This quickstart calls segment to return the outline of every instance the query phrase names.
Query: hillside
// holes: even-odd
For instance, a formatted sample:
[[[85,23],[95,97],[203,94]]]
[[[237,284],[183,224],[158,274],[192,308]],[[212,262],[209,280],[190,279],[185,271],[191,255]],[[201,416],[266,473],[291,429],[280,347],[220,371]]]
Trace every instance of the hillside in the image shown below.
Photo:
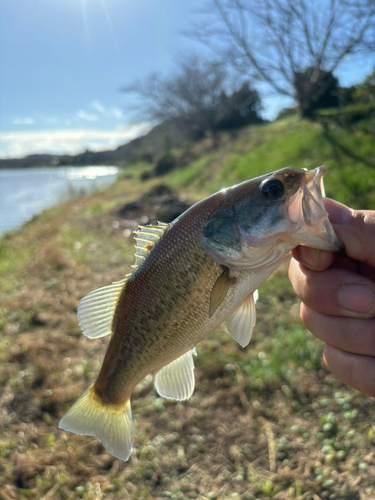
[[[333,197],[354,207],[369,208],[375,206],[374,190],[375,176],[375,148],[373,140],[375,133],[375,106],[353,122],[351,109],[346,113],[344,108],[340,115],[336,110],[332,110],[332,117],[326,112],[319,122],[303,121],[296,117],[287,118],[270,123],[238,130],[233,133],[222,134],[220,145],[216,150],[212,145],[212,141],[208,139],[197,144],[187,152],[177,153],[180,159],[186,157],[190,162],[180,161],[184,166],[171,174],[165,182],[173,187],[186,190],[193,193],[203,188],[206,193],[211,192],[261,174],[289,166],[295,168],[313,168],[318,165],[326,165],[328,171],[326,185],[327,196]]]
[[[327,372],[321,361],[322,344],[300,324],[298,303],[286,275],[286,263],[260,288],[255,333],[249,346],[243,349],[220,327],[197,347],[195,393],[188,402],[178,403],[157,397],[150,375],[136,389],[132,402],[135,425],[135,451],[127,464],[110,456],[95,438],[74,435],[58,430],[58,420],[97,375],[109,338],[90,340],[81,334],[75,315],[79,299],[93,289],[124,277],[133,262],[134,244],[132,229],[165,209],[172,198],[167,187],[177,192],[176,201],[195,202],[218,189],[284,166],[313,168],[324,163],[328,169],[325,179],[327,195],[359,208],[375,208],[375,118],[371,114],[348,125],[328,115],[313,124],[293,117],[221,135],[218,148],[207,138],[187,150],[173,149],[180,166],[166,176],[140,181],[141,174],[152,173],[152,164],[140,161],[125,167],[116,183],[104,191],[71,201],[46,211],[19,230],[0,239],[0,466],[0,500],[32,499],[87,500],[219,499],[254,500],[272,498],[276,500],[302,499],[306,500],[333,499],[369,500],[375,497],[374,475],[375,471],[375,411],[373,400],[341,384]]]

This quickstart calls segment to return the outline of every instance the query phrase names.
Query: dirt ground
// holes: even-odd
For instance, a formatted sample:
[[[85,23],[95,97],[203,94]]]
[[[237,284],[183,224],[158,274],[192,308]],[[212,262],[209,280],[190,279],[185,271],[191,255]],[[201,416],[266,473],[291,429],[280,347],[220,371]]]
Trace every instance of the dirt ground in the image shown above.
[[[131,213],[124,208],[124,191],[116,187],[110,200],[100,194],[68,203],[39,217],[19,232],[3,239],[0,251],[4,266],[0,283],[0,500],[153,499],[299,499],[309,500],[328,499],[375,500],[375,413],[373,400],[343,386],[327,373],[320,361],[320,343],[309,340],[316,352],[316,363],[288,358],[287,347],[280,350],[282,376],[272,378],[264,360],[274,358],[275,341],[284,335],[279,325],[281,315],[299,326],[297,299],[289,292],[278,291],[271,296],[261,294],[255,337],[248,348],[242,350],[221,327],[198,347],[196,366],[196,390],[189,401],[178,403],[157,397],[151,375],[138,385],[132,399],[135,430],[134,452],[127,464],[112,457],[95,438],[70,434],[58,429],[58,420],[96,376],[105,353],[108,338],[90,340],[81,334],[76,317],[79,299],[92,289],[122,278],[128,272],[133,261],[132,225],[148,214],[140,213],[134,205]],[[262,372],[249,372],[246,367],[249,360]],[[134,202],[129,191],[127,203]],[[165,210],[165,201],[159,201],[160,206]]]

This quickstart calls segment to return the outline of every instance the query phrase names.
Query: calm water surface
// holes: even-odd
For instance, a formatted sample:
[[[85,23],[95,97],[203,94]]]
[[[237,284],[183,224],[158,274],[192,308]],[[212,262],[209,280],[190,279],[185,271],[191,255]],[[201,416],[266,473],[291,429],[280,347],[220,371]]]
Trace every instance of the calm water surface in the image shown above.
[[[93,190],[100,187],[104,187],[114,181],[118,172],[118,167],[96,166],[89,166],[85,167],[59,167],[0,170],[0,236],[7,230],[15,229],[29,220],[44,209],[60,203],[68,198],[73,193],[77,193],[81,190]]]

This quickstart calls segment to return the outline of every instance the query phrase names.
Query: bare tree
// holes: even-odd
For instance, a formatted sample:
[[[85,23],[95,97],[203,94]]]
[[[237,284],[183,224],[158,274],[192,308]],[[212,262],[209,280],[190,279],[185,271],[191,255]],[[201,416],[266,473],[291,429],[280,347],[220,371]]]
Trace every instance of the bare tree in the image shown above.
[[[124,92],[136,93],[142,99],[141,112],[144,116],[153,122],[162,122],[166,120],[177,120],[196,134],[213,133],[217,119],[217,111],[219,102],[224,91],[227,78],[227,74],[222,64],[201,61],[196,58],[190,58],[180,63],[178,73],[169,77],[164,77],[156,73],[150,75],[145,79],[123,88]]]
[[[155,123],[171,120],[188,130],[193,137],[201,137],[207,134],[215,136],[218,130],[225,127],[224,120],[233,120],[233,111],[249,118],[253,116],[260,120],[257,113],[260,109],[260,99],[258,93],[245,85],[237,92],[228,97],[227,93],[231,88],[231,82],[228,82],[228,74],[222,63],[210,62],[196,58],[188,58],[180,63],[179,71],[174,75],[165,78],[158,74],[153,74],[144,80],[139,81],[122,89],[125,92],[132,92],[141,97],[141,114]]]
[[[319,87],[320,79],[332,74],[347,56],[374,50],[375,12],[375,0],[209,0],[203,13],[203,18],[188,35],[201,41],[242,74],[254,81],[263,82],[271,89],[279,94],[294,97],[300,106],[301,113],[305,115],[306,101],[302,107],[297,90],[300,75],[309,78],[315,90]],[[320,97],[314,93],[312,101]],[[325,92],[323,84],[321,92]]]

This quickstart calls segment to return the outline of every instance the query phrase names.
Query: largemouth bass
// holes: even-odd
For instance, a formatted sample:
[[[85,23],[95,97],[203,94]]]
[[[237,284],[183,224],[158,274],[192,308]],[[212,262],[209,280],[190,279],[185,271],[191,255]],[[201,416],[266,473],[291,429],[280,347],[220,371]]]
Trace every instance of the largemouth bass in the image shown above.
[[[249,180],[219,192],[195,204],[169,225],[160,223],[156,226],[140,226],[136,234],[136,261],[133,272],[122,280],[89,293],[78,305],[78,319],[84,334],[92,338],[112,335],[99,376],[60,421],[59,427],[74,433],[96,436],[110,453],[123,460],[127,460],[132,452],[133,433],[130,400],[133,389],[148,373],[154,372],[156,390],[162,396],[182,401],[190,397],[194,389],[194,347],[225,320],[232,337],[243,347],[249,343],[255,321],[256,289],[282,262],[288,252],[300,244],[323,250],[338,251],[343,249],[333,230],[323,204],[324,189],[323,184],[324,166],[311,171],[287,168]]]

